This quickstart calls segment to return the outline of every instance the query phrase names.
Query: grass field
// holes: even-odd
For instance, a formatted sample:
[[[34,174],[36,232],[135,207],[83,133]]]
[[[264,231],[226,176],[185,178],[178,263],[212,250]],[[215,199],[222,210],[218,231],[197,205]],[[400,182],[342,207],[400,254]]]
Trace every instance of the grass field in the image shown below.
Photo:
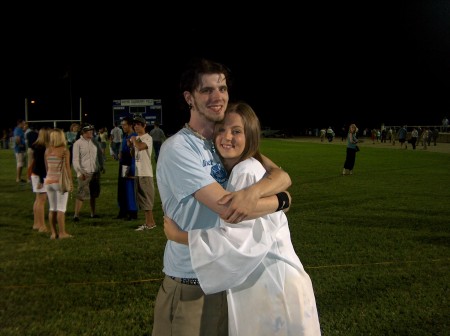
[[[450,325],[450,154],[425,151],[400,150],[398,146],[390,148],[363,146],[357,157],[353,176],[340,176],[345,156],[345,146],[277,139],[264,139],[262,145],[263,152],[284,168],[291,176],[294,184],[290,189],[294,201],[288,215],[293,243],[302,262],[311,277],[315,291],[323,335],[449,335]],[[134,228],[143,223],[143,213],[139,214],[139,221],[128,222],[112,219],[118,214],[116,188],[117,162],[108,159],[102,181],[102,192],[97,204],[100,219],[89,219],[89,205],[84,203],[79,224],[72,223],[74,199],[68,199],[67,230],[75,238],[51,241],[49,235],[32,231],[32,209],[34,197],[29,185],[19,186],[15,181],[15,159],[12,151],[0,150],[0,243],[0,335],[151,335],[153,319],[153,305],[162,276],[162,257],[166,239],[162,227],[162,213],[158,193],[154,211],[158,227],[152,231],[136,232]]]

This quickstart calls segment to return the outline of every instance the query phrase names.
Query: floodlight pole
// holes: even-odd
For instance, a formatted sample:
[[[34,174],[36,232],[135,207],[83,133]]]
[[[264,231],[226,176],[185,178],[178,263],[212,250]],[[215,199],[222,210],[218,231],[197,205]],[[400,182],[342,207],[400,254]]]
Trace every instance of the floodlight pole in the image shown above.
[[[69,73],[69,82],[70,98],[70,108],[71,118],[70,118],[72,121],[73,117],[73,103],[72,86],[72,76],[70,72]]]
[[[25,98],[25,121],[28,121],[28,100],[29,99]]]
[[[80,96],[79,101],[79,117],[80,123],[84,122],[82,120],[82,99]]]

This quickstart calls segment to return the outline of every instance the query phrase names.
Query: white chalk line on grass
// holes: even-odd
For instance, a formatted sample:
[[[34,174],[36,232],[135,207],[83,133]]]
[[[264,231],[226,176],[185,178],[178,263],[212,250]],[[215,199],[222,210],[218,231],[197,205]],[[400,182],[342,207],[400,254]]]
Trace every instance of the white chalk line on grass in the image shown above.
[[[330,268],[351,267],[367,266],[378,265],[387,265],[400,264],[413,263],[434,262],[446,261],[450,261],[450,258],[445,258],[443,259],[435,259],[429,260],[423,261],[425,260],[407,261],[389,261],[383,262],[367,263],[345,264],[328,265],[318,266],[314,266],[304,267],[306,268],[313,269]]]

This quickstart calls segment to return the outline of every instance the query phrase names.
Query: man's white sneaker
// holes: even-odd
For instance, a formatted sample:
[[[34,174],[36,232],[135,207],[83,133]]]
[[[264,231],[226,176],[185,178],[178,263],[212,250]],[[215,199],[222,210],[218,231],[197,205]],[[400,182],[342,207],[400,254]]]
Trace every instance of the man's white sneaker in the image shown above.
[[[140,226],[136,229],[136,231],[140,231],[153,229],[157,226],[156,225],[150,226],[146,226],[148,225],[144,224]]]

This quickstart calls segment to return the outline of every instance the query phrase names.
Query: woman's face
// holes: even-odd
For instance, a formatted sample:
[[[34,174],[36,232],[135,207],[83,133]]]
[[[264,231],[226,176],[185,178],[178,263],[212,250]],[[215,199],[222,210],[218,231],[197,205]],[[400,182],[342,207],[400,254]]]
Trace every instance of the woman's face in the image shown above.
[[[223,159],[228,164],[234,165],[244,151],[246,142],[243,121],[241,116],[234,112],[226,113],[224,120],[220,123],[216,125],[216,129],[215,146]]]

